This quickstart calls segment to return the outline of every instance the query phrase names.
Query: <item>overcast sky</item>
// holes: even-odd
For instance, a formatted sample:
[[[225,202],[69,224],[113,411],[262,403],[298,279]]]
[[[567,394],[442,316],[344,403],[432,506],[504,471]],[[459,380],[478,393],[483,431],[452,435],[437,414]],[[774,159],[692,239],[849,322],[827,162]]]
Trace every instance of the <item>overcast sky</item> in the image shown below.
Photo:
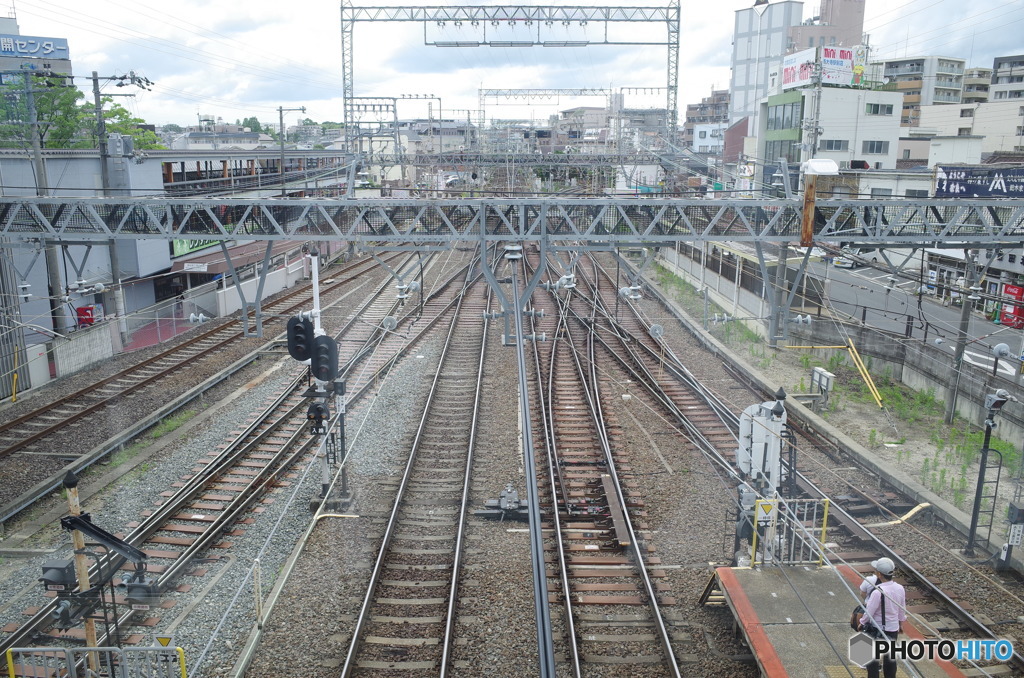
[[[277,123],[279,107],[306,107],[306,113],[286,112],[287,125],[304,116],[319,122],[342,120],[341,89],[340,1],[336,0],[245,0],[16,0],[0,0],[0,11],[15,12],[22,35],[68,38],[75,75],[120,75],[132,70],[156,83],[152,90],[117,100],[151,124],[194,124],[201,112],[232,122],[253,115],[265,123]],[[564,48],[440,48],[423,45],[425,37],[440,40],[472,39],[471,28],[403,23],[357,23],[354,30],[354,91],[356,96],[430,95],[439,97],[446,116],[479,109],[479,88],[587,88],[664,87],[667,55],[664,46]],[[1024,1],[1009,0],[866,0],[865,32],[869,34],[873,58],[936,54],[967,59],[968,65],[991,67],[995,56],[1024,53]],[[735,11],[753,5],[753,0],[683,1],[678,100],[680,110],[716,89],[727,89]],[[487,103],[487,118],[541,118],[574,105],[602,105],[601,100],[560,98],[547,105],[518,106],[490,99]],[[597,39],[603,29],[593,23],[585,27],[552,27],[552,39]],[[400,103],[400,117],[426,117],[428,102],[436,109],[438,101],[424,100]],[[629,94],[627,107],[663,106],[663,94]],[[662,2],[596,0],[551,5],[665,6]],[[625,26],[664,40],[664,26],[637,23]],[[356,2],[361,6],[448,4],[421,2]],[[818,14],[818,0],[804,2],[804,18]],[[78,87],[87,91],[92,86],[82,79]]]

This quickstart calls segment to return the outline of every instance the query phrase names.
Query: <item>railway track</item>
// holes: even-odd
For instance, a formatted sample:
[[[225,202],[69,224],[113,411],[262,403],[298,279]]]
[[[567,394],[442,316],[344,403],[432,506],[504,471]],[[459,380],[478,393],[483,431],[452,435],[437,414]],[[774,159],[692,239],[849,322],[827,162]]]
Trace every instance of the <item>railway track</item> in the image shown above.
[[[449,327],[442,354],[396,494],[357,620],[341,675],[388,675],[397,669],[405,675],[447,676],[454,629],[463,539],[483,377],[487,301],[485,285],[478,283],[463,290]]]
[[[543,317],[533,314],[529,332],[554,340],[535,344],[531,362],[531,418],[537,426],[533,449],[542,496],[545,581],[559,671],[580,675],[672,675],[694,675],[677,661],[686,651],[677,621],[679,602],[696,600],[661,586],[667,580],[652,548],[672,535],[650,533],[645,514],[665,497],[648,494],[651,487],[633,472],[619,429],[608,384],[628,381],[682,433],[688,446],[706,455],[710,467],[730,478],[735,436],[731,402],[723,401],[722,386],[685,368],[664,336],[643,316],[650,303],[622,297],[614,277],[584,258],[574,268],[581,282],[573,292],[535,293],[532,311],[547,310]],[[391,509],[396,528],[383,541],[421,554],[382,549],[372,598],[365,598],[366,619],[349,647],[352,675],[449,671],[452,641],[450,626],[457,615],[460,545],[452,518],[423,520],[423,511],[452,508],[454,516],[466,516],[465,500],[471,463],[447,459],[448,448],[429,445],[465,433],[452,447],[474,447],[466,406],[474,387],[470,386],[470,356],[453,359],[458,371],[438,380],[462,379],[462,393],[450,402],[439,394],[419,418],[424,425],[441,424],[418,436],[420,466],[411,461],[405,495],[420,503]],[[353,313],[341,339],[351,403],[374,387],[402,352],[427,336],[428,327],[449,319],[461,287],[455,274],[442,277],[437,295],[425,295],[422,306],[397,306],[391,298]],[[837,543],[825,555],[856,570],[882,553],[894,558],[908,579],[908,591],[921,619],[957,618],[955,633],[974,636],[993,628],[962,604],[963,617],[927,592],[930,585],[912,554],[903,553],[891,533],[898,525],[882,528],[884,539],[898,546],[894,550],[878,542],[878,530],[850,515],[849,536],[832,529],[828,540]],[[474,306],[453,322],[479,328],[482,308]],[[418,604],[412,592],[422,590],[433,602]],[[814,481],[807,472],[799,482],[809,494]],[[153,563],[171,567],[183,558],[159,561]],[[771,400],[774,394],[758,392],[753,399]],[[451,582],[435,573],[453,571]],[[393,329],[385,329],[385,318],[396,320]],[[182,511],[206,510],[191,504]],[[801,434],[799,445],[813,447]],[[150,550],[173,550],[167,544]],[[517,625],[533,621],[519,616]],[[664,323],[664,311],[653,314]],[[969,616],[982,623],[971,627]]]
[[[0,425],[0,437],[10,443],[0,455],[0,477],[5,480],[0,491],[0,521],[5,521],[41,500],[57,489],[68,471],[79,473],[129,442],[132,436],[113,427],[115,419],[105,414],[134,408],[151,409],[153,413],[133,418],[131,429],[136,435],[166,416],[168,401],[180,408],[218,385],[223,379],[257,360],[276,342],[271,339],[255,348],[248,348],[235,320],[223,319],[208,329],[197,329],[195,335],[148,358],[36,408]],[[310,285],[297,287],[265,306],[264,328],[279,328],[287,317],[310,306]],[[365,259],[325,277],[321,292],[326,300],[344,299],[344,290],[371,273],[375,264],[370,260]],[[200,377],[182,378],[186,372],[191,375],[198,364],[214,364],[219,361],[230,367],[202,382]],[[384,260],[409,276],[424,264],[407,256],[403,262],[395,255]],[[82,431],[84,426],[87,434],[69,436],[68,431]],[[103,436],[104,426],[109,427],[108,437]],[[178,398],[175,389],[185,390]],[[385,312],[394,312],[395,303]]]
[[[802,460],[791,472],[802,495],[814,499],[830,499],[830,521],[838,526],[828,537],[838,545],[831,549],[822,549],[821,555],[826,562],[845,565],[863,576],[871,573],[870,562],[882,555],[890,558],[896,563],[908,592],[908,611],[915,614],[925,633],[937,637],[966,637],[998,639],[1003,631],[997,634],[993,621],[982,611],[975,614],[968,603],[960,603],[940,585],[941,574],[925,573],[898,545],[904,542],[896,532],[915,529],[879,505],[879,514],[891,516],[872,527],[865,523],[878,523],[878,515],[863,517],[852,514],[843,507],[845,503],[865,501],[866,495],[847,481],[838,500],[837,493],[825,490],[809,476],[809,466]],[[653,348],[645,338],[650,336],[649,323],[646,330],[630,332],[630,344],[642,348],[650,357],[660,356],[664,370],[687,382],[714,410],[717,416],[733,430],[738,430],[738,419],[710,389],[692,377],[664,345]],[[988,576],[947,552],[946,557],[954,571],[965,572],[980,587],[1002,588]],[[828,449],[833,445],[795,421],[792,428],[799,431],[803,450]],[[689,321],[679,316],[663,296],[651,289],[663,309],[670,310],[682,324],[687,325]],[[1007,664],[1015,670],[1024,672],[1024,658],[1018,650]],[[757,389],[751,389],[763,399],[771,401],[779,395]],[[721,455],[719,463],[732,462],[731,455]],[[687,330],[695,336],[700,334],[696,327],[689,326]],[[798,450],[798,459],[803,459],[804,453]],[[903,503],[908,503],[906,498],[897,498]],[[814,469],[823,468],[820,462]]]
[[[276,400],[218,452],[205,460],[177,489],[163,491],[164,502],[124,537],[124,541],[148,554],[147,572],[155,577],[154,585],[156,593],[171,592],[173,583],[240,521],[251,508],[281,482],[281,477],[302,461],[311,461],[317,440],[305,434],[308,377],[305,368],[294,368],[292,377]],[[447,288],[453,280],[465,274],[469,267],[463,262],[429,294],[416,318],[423,319],[418,335],[411,337],[381,331],[382,327],[363,321],[368,317],[386,317],[395,311],[396,299],[385,296],[386,280],[346,322],[340,333],[347,351],[345,372],[351,374],[351,402],[369,393],[382,372],[401,357],[409,342],[426,335],[441,316],[448,315],[460,296]],[[0,642],[0,653],[12,647],[30,647],[38,640],[80,640],[83,634],[78,628],[69,633],[51,633],[57,601],[51,594],[51,600],[31,613],[29,621],[14,630]],[[129,628],[140,622],[150,627],[160,622],[159,618],[135,619],[136,612],[121,595],[113,603],[122,607],[113,628]],[[93,578],[113,561],[100,558],[91,570]],[[138,643],[138,636],[117,642]],[[101,643],[117,640],[103,636]],[[395,321],[400,328],[405,318]]]
[[[550,343],[533,342],[534,417],[540,424],[534,442],[543,506],[550,537],[545,540],[547,570],[555,648],[561,648],[572,675],[579,676],[614,667],[628,671],[662,666],[667,675],[681,676],[672,641],[672,633],[665,609],[677,604],[664,582],[652,542],[643,536],[644,502],[633,482],[621,480],[619,472],[632,470],[620,440],[620,430],[613,417],[605,412],[606,388],[597,361],[595,336],[604,320],[601,310],[575,288],[561,295],[535,294],[532,321],[533,335],[551,337]]]

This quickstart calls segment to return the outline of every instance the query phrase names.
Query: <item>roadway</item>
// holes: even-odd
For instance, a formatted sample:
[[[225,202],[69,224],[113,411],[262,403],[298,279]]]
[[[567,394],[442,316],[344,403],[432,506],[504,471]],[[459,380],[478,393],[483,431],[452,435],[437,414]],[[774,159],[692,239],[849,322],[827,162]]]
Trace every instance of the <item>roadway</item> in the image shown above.
[[[809,272],[825,280],[829,300],[834,309],[855,319],[863,319],[868,326],[900,334],[906,333],[908,314],[913,318],[911,337],[920,340],[925,339],[927,325],[927,341],[932,342],[939,337],[952,358],[960,325],[961,307],[952,305],[948,306],[929,294],[918,294],[919,281],[896,278],[888,272],[869,267],[846,269],[822,262],[809,262],[808,267]],[[991,370],[994,358],[990,347],[1000,343],[1008,344],[1012,355],[1020,357],[1024,352],[1024,331],[995,323],[978,311],[972,311],[969,318],[968,341],[964,356],[966,362]],[[1015,358],[998,360],[998,372],[1009,379],[1019,372],[1021,361]]]

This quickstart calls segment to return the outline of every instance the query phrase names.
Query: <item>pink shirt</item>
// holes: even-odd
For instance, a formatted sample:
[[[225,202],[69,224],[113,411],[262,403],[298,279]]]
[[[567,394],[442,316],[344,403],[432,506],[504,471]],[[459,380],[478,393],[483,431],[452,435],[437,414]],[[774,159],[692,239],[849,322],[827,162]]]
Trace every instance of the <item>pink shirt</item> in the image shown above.
[[[874,622],[875,626],[882,626],[881,599],[884,592],[885,598],[885,611],[884,630],[891,633],[899,631],[901,622],[906,620],[906,603],[905,590],[903,586],[894,581],[889,581],[876,585],[873,591],[868,595],[865,612],[860,621],[864,625],[869,618]]]

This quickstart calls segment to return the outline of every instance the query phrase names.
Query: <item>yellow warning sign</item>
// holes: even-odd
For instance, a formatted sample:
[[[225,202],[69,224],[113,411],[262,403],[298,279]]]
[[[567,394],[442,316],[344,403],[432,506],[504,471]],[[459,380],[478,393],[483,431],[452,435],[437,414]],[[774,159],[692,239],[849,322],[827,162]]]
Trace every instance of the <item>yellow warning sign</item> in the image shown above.
[[[163,647],[174,647],[173,639],[174,639],[173,635],[155,635],[156,643]]]
[[[755,515],[755,519],[758,524],[765,525],[769,524],[774,521],[776,504],[774,502],[758,501],[756,502]]]

